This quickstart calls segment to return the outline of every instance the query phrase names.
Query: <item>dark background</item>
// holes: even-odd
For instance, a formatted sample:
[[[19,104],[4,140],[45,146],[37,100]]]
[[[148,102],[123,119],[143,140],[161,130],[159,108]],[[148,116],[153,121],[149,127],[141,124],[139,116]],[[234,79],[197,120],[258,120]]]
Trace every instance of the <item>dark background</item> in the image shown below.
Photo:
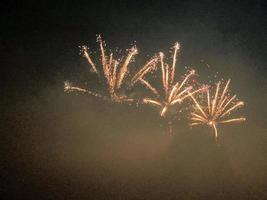
[[[266,191],[267,185],[267,145],[266,74],[266,3],[260,0],[250,1],[115,1],[69,1],[9,1],[1,3],[1,30],[0,34],[1,86],[0,110],[1,132],[0,199],[243,199],[267,199]],[[184,65],[193,66],[203,78],[218,72],[219,77],[232,79],[231,88],[247,104],[241,113],[247,117],[246,123],[219,127],[220,141],[216,144],[208,127],[189,128],[186,120],[175,120],[173,127],[174,137],[169,137],[166,133],[166,123],[158,117],[157,110],[147,107],[139,107],[115,104],[88,96],[63,93],[63,81],[70,80],[82,85],[85,81],[89,82],[95,90],[99,87],[94,76],[90,74],[86,64],[79,54],[79,45],[86,44],[97,51],[96,38],[97,33],[102,34],[110,47],[128,48],[135,40],[140,52],[136,61],[141,63],[159,51],[168,52],[169,47],[177,40],[182,44],[182,53],[177,73],[181,75],[185,72]],[[207,63],[211,66],[208,70]]]

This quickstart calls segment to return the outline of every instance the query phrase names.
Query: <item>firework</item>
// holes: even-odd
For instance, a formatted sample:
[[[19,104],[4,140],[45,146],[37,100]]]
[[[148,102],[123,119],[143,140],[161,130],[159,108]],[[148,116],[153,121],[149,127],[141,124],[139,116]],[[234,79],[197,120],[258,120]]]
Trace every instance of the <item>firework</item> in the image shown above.
[[[197,90],[193,90],[193,86],[189,84],[190,78],[195,75],[195,70],[191,70],[188,74],[186,74],[182,80],[175,82],[175,75],[176,63],[177,55],[180,49],[179,43],[175,43],[173,50],[173,54],[171,68],[164,60],[164,55],[161,51],[156,61],[160,60],[159,61],[161,68],[162,91],[158,90],[154,87],[146,80],[142,77],[136,76],[140,79],[132,79],[135,81],[139,81],[157,96],[154,98],[144,98],[143,103],[152,105],[160,108],[160,116],[164,117],[169,107],[174,105],[178,103],[181,103],[190,96],[188,92],[191,92],[191,94],[197,93],[206,88],[203,87]],[[158,62],[154,62],[155,65]],[[142,71],[146,71],[145,69]]]
[[[206,94],[207,96],[205,99],[205,106],[200,105],[199,101],[197,101],[193,94],[189,92],[190,97],[191,97],[195,104],[194,110],[191,114],[191,121],[192,121],[191,125],[200,125],[205,124],[209,126],[214,130],[215,137],[217,140],[218,136],[217,125],[222,124],[231,123],[244,121],[247,120],[243,117],[235,118],[231,118],[229,117],[232,111],[234,111],[244,105],[244,102],[236,100],[236,95],[231,96],[230,97],[228,87],[229,89],[230,80],[229,78],[222,91],[221,84],[221,82],[218,82],[216,86],[216,90],[214,95],[212,96],[210,93],[209,89],[206,90]]]
[[[133,60],[135,55],[139,54],[136,46],[132,46],[131,48],[127,50],[127,54],[125,58],[115,59],[112,52],[108,55],[107,55],[105,42],[102,39],[100,35],[97,38],[97,42],[99,43],[101,55],[101,63],[102,67],[98,68],[96,64],[93,60],[90,54],[88,46],[82,46],[81,51],[83,55],[86,59],[91,68],[92,72],[98,75],[99,78],[104,78],[110,98],[116,102],[126,102],[124,101],[130,102],[134,100],[129,98],[124,95],[120,94],[120,90],[124,84],[125,78],[129,72],[129,65]],[[95,96],[96,93],[77,87],[72,87],[74,86],[69,87],[69,83],[66,85],[65,83],[65,91],[74,91],[85,92],[91,94]],[[97,96],[103,96],[98,94],[97,94]]]

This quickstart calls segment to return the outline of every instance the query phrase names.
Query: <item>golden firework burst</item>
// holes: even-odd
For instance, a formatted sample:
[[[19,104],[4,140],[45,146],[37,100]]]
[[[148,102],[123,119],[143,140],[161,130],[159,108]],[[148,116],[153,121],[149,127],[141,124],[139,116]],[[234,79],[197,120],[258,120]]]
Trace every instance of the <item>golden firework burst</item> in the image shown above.
[[[214,130],[215,137],[217,140],[218,136],[217,125],[222,124],[238,122],[247,120],[243,117],[235,118],[230,118],[231,112],[236,110],[244,105],[243,101],[236,101],[236,95],[230,96],[229,93],[229,89],[230,79],[229,79],[222,90],[221,86],[221,82],[217,82],[216,89],[214,96],[210,94],[210,90],[208,88],[206,91],[205,105],[201,105],[193,95],[194,94],[189,92],[190,97],[191,97],[195,104],[194,110],[191,114],[191,119],[192,123],[191,124],[192,126],[197,125],[201,125],[205,124],[209,126]]]
[[[97,38],[97,42],[99,43],[101,54],[101,58],[102,72],[100,72],[100,69],[97,69],[96,65],[92,59],[88,50],[88,46],[82,46],[82,51],[83,55],[87,60],[89,65],[91,66],[91,70],[99,76],[104,76],[105,80],[106,83],[108,88],[109,94],[112,100],[117,102],[128,101],[133,101],[133,99],[128,98],[124,95],[119,94],[119,90],[121,89],[123,82],[129,71],[129,65],[133,60],[134,56],[139,53],[136,47],[137,46],[133,46],[129,49],[126,51],[128,52],[125,58],[126,59],[119,58],[121,59],[115,59],[112,52],[107,56],[106,53],[106,46],[100,35]]]
[[[188,83],[190,79],[195,74],[195,70],[191,70],[188,74],[186,74],[182,80],[175,82],[175,75],[177,55],[180,49],[178,41],[172,48],[173,52],[171,67],[164,61],[164,53],[160,52],[157,59],[154,59],[159,61],[161,68],[162,91],[160,91],[151,85],[149,81],[145,80],[144,76],[138,79],[132,79],[136,81],[140,81],[144,85],[152,92],[157,96],[154,98],[150,98],[148,97],[143,99],[143,103],[150,104],[155,106],[160,107],[160,116],[164,117],[169,107],[174,105],[178,103],[181,103],[190,96],[188,92],[191,92],[191,94],[197,93],[205,89],[204,87],[194,90],[192,85]]]

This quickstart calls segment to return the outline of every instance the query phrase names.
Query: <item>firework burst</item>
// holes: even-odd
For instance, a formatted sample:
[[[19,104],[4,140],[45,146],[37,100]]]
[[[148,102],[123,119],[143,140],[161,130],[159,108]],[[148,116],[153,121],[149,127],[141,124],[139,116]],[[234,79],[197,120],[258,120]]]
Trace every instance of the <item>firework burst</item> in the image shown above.
[[[131,48],[127,50],[127,54],[125,58],[115,59],[112,52],[107,56],[106,44],[102,39],[100,35],[97,38],[97,42],[99,43],[101,55],[101,67],[98,68],[96,64],[93,60],[90,54],[89,49],[86,45],[81,47],[81,52],[86,59],[91,68],[92,72],[98,75],[99,78],[103,78],[106,84],[109,95],[111,99],[116,102],[131,102],[134,100],[126,96],[121,94],[120,91],[125,82],[125,78],[129,72],[129,66],[131,62],[133,62],[134,58],[138,53],[136,46],[132,46]],[[70,86],[70,83],[65,84],[65,91],[74,91],[85,92],[97,96],[102,97],[102,95],[97,94],[93,92],[78,87]]]
[[[215,94],[212,96],[208,88],[206,91],[205,106],[202,106],[196,99],[193,95],[194,94],[189,92],[190,97],[191,97],[195,104],[194,110],[191,114],[191,119],[192,123],[191,124],[192,126],[197,125],[201,125],[205,124],[209,126],[214,130],[215,137],[217,140],[218,136],[217,125],[220,124],[224,124],[244,121],[247,120],[243,117],[235,118],[230,117],[232,111],[234,111],[244,105],[244,102],[236,100],[236,95],[230,96],[229,94],[229,90],[230,78],[222,89],[221,86],[221,82],[217,82]]]
[[[178,103],[181,103],[190,96],[188,92],[190,92],[190,94],[194,94],[199,92],[206,88],[203,87],[193,91],[193,86],[189,84],[189,80],[196,74],[195,70],[191,70],[188,74],[186,74],[182,80],[175,82],[175,76],[176,64],[177,54],[179,53],[180,47],[179,43],[175,43],[173,50],[173,55],[172,59],[171,68],[164,60],[164,55],[161,51],[156,60],[160,62],[161,70],[162,91],[158,90],[154,87],[146,80],[142,77],[137,80],[143,84],[152,92],[157,96],[154,98],[147,98],[149,97],[143,99],[143,103],[152,105],[160,108],[160,116],[164,117],[166,113],[170,106],[173,106]]]

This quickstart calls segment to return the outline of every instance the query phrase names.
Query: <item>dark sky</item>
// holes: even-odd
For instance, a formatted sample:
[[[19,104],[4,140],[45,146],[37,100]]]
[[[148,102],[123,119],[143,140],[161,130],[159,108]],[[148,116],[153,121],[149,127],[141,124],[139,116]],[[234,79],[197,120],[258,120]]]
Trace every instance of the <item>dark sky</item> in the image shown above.
[[[201,56],[206,57],[212,52],[219,54],[239,54],[251,63],[253,70],[260,72],[265,69],[266,38],[265,36],[266,30],[265,26],[266,14],[263,1],[232,1],[228,2],[216,1],[194,1],[154,2],[134,1],[130,2],[124,1],[112,2],[96,1],[99,3],[88,1],[78,2],[66,1],[51,2],[27,3],[23,2],[17,3],[11,1],[3,4],[2,21],[1,44],[2,52],[14,58],[7,59],[8,65],[11,60],[17,65],[21,65],[20,61],[25,62],[24,73],[33,73],[33,68],[36,76],[46,76],[51,78],[51,73],[56,73],[60,70],[67,70],[63,63],[58,63],[63,58],[67,63],[77,51],[77,45],[86,43],[95,44],[95,34],[101,33],[110,44],[122,48],[128,47],[129,44],[136,40],[141,50],[148,54],[152,54],[160,49],[168,48],[173,42],[179,40],[185,47]],[[56,71],[51,65],[59,64]],[[233,49],[238,52],[229,53]],[[14,68],[23,68],[18,66]]]
[[[1,3],[0,57],[1,61],[1,147],[3,147],[0,171],[2,199],[179,199],[266,199],[267,177],[267,147],[266,104],[267,100],[266,35],[266,2],[258,0],[250,1],[138,1],[66,1],[8,1]],[[222,128],[222,137],[218,146],[211,137],[206,126],[192,131],[183,120],[175,123],[174,128],[176,135],[172,138],[164,136],[164,123],[159,119],[155,110],[148,108],[138,108],[104,102],[87,96],[65,94],[62,89],[64,79],[76,82],[91,81],[97,89],[97,84],[85,68],[85,63],[79,54],[79,45],[86,44],[97,50],[96,37],[100,32],[110,47],[128,48],[135,41],[141,53],[138,62],[144,63],[146,59],[159,51],[167,51],[176,40],[182,44],[181,64],[195,67],[204,78],[209,73],[217,72],[221,78],[232,78],[232,90],[247,103],[243,113],[248,119],[244,125],[231,126]],[[204,68],[203,60],[211,66],[210,72]]]

